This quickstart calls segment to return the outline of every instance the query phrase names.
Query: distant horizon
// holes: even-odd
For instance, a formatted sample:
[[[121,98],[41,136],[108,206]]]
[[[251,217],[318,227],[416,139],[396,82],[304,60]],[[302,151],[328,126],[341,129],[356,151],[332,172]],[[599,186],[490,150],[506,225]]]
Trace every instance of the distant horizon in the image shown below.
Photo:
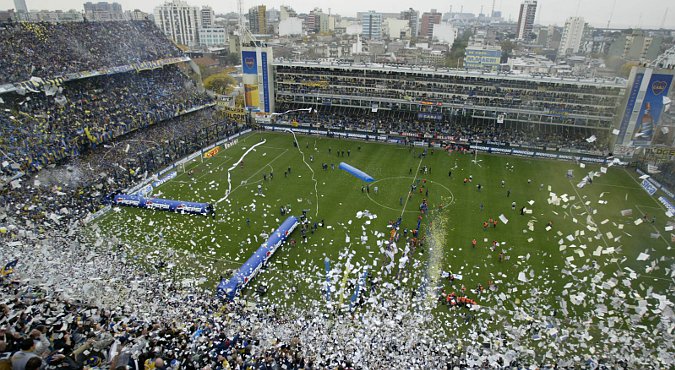
[[[580,16],[594,28],[606,28],[611,15],[610,28],[622,29],[633,28],[675,30],[675,5],[671,9],[661,0],[642,0],[637,7],[627,0],[598,0],[591,2],[584,2],[577,0],[576,4],[567,2],[550,0],[539,0],[535,24],[545,26],[552,25],[563,26],[568,17]],[[281,5],[288,5],[299,13],[308,13],[316,7],[328,12],[345,17],[356,17],[357,13],[372,10],[384,13],[398,13],[411,7],[409,2],[398,0],[374,0],[362,8],[364,4],[349,2],[337,3],[326,0],[272,0],[268,1],[245,1],[242,9],[246,13],[250,7],[257,5],[265,5],[269,8],[279,9]],[[412,7],[421,14],[435,9],[441,13],[447,13],[452,9],[453,13],[472,13],[478,16],[481,12],[487,15],[491,13],[493,1],[487,0],[472,1],[468,0],[452,0],[452,4],[439,0],[425,1],[424,7]],[[70,10],[83,11],[83,4],[87,2],[82,0],[25,0],[29,11],[50,10]],[[202,0],[182,0],[193,6],[211,6],[217,14],[238,13],[236,1]],[[494,0],[495,10],[502,12],[502,18],[507,21],[517,22],[521,0]],[[165,0],[151,0],[141,3],[129,0],[108,1],[120,3],[124,11],[138,9],[147,13],[153,13],[154,8],[166,2]],[[0,10],[15,9],[13,0],[0,0]],[[100,1],[92,0],[93,4]]]

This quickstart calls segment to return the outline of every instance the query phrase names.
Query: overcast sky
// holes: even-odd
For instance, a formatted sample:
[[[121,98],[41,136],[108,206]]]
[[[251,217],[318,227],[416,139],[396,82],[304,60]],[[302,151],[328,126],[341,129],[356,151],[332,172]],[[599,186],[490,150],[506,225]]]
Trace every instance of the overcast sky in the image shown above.
[[[657,28],[663,25],[666,28],[675,29],[675,2],[668,0],[540,0],[537,18],[537,23],[563,25],[566,18],[572,16],[583,16],[592,26],[605,27],[612,13],[611,27],[632,27]],[[384,12],[399,12],[412,6],[421,12],[428,11],[432,8],[444,13],[449,11],[451,5],[453,12],[463,11],[478,14],[483,6],[483,11],[487,14],[491,9],[493,0],[430,0],[422,1],[400,0],[371,0],[367,2],[352,0],[345,1],[323,0],[244,0],[243,5],[245,11],[252,6],[262,4],[279,9],[279,5],[289,5],[299,13],[306,13],[315,7],[322,8],[326,13],[331,7],[331,13],[347,16],[353,16],[359,11],[374,10]],[[71,9],[82,10],[83,0],[25,0],[29,10],[50,9]],[[218,13],[237,11],[237,0],[186,0],[191,5],[210,5]],[[164,0],[115,0],[122,5],[124,10],[137,9],[150,13],[154,7],[164,2]],[[521,0],[495,0],[496,10],[500,10],[505,18],[516,21]],[[13,0],[0,0],[0,9],[14,9]],[[100,0],[90,0],[95,3]]]

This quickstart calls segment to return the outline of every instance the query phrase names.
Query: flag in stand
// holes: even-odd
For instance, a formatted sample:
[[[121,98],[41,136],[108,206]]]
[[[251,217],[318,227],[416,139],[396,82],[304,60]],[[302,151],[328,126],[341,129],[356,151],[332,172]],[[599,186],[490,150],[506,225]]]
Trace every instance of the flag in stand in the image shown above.
[[[0,276],[6,276],[12,274],[14,270],[14,268],[17,264],[18,263],[18,259],[14,259],[16,260],[7,263],[0,273]]]
[[[648,164],[647,172],[651,174],[657,174],[661,172],[656,165],[650,164]]]

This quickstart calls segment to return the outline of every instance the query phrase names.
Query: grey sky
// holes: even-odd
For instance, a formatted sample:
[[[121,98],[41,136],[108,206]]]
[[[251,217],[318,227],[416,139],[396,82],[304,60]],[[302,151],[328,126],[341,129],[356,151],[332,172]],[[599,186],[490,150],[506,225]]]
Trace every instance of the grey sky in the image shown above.
[[[566,17],[581,15],[593,26],[602,27],[606,25],[615,2],[611,27],[633,27],[658,28],[663,24],[665,28],[675,29],[675,2],[662,0],[539,0],[538,23],[563,25]],[[452,9],[454,13],[462,9],[466,12],[479,13],[482,5],[485,13],[489,13],[493,0],[428,0],[424,1],[398,0],[371,0],[367,2],[356,1],[312,0],[244,0],[244,10],[255,5],[262,4],[278,9],[281,4],[291,5],[298,13],[308,12],[315,7],[321,8],[326,12],[331,8],[330,12],[353,17],[357,11],[375,10],[385,12],[397,12],[412,7],[422,12],[428,11],[432,8],[444,13]],[[52,9],[82,9],[83,0],[25,0],[30,10]],[[237,10],[237,0],[187,0],[188,3],[196,5],[211,5],[218,14]],[[521,0],[495,0],[497,10],[501,10],[504,17],[516,21]],[[137,8],[150,13],[154,7],[164,2],[164,0],[117,0],[125,10]],[[14,5],[13,0],[0,0],[0,9],[12,9]],[[666,11],[668,12],[664,22]],[[89,0],[95,2],[100,0]]]

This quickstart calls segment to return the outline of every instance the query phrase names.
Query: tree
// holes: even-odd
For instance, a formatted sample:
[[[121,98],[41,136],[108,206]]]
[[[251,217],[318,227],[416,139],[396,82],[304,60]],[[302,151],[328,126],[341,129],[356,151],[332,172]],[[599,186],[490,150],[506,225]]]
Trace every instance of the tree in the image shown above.
[[[512,54],[513,50],[515,49],[517,45],[512,41],[508,40],[505,40],[501,42],[501,48],[502,52],[501,63],[505,63],[509,60],[508,59]]]
[[[461,66],[460,59],[464,58],[465,54],[465,50],[468,45],[469,40],[473,34],[470,30],[466,30],[462,35],[454,40],[450,53],[446,56],[446,66],[452,68],[460,68]]]
[[[204,80],[204,87],[215,92],[216,94],[227,95],[231,93],[236,83],[235,79],[226,72],[222,72],[211,75]]]

